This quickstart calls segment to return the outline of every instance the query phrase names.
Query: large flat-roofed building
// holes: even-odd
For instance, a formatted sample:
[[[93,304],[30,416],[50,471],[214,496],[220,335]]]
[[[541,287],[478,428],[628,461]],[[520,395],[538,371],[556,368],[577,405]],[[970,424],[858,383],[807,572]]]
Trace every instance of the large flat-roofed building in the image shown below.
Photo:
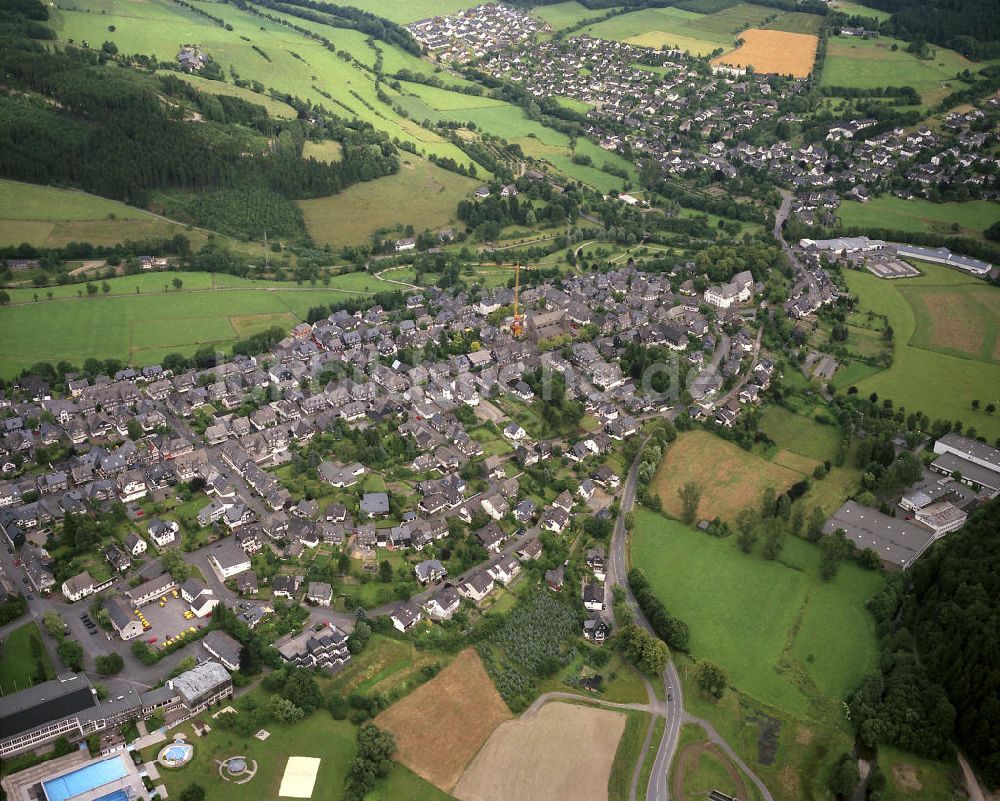
[[[934,445],[934,452],[940,456],[930,465],[935,471],[949,475],[959,472],[964,482],[979,484],[991,497],[1000,494],[1000,450],[982,442],[955,434],[949,433],[938,439]]]
[[[938,533],[915,522],[897,519],[853,501],[846,501],[825,524],[823,530],[825,534],[831,534],[840,528],[844,531],[847,539],[859,550],[869,548],[878,554],[884,566],[905,569],[912,565],[934,541],[944,535],[945,531]]]
[[[92,759],[86,750],[80,750],[25,769],[3,778],[2,785],[8,801],[115,801],[147,798],[147,794],[139,770],[130,757],[123,754],[115,754]]]
[[[72,740],[82,738],[140,716],[142,706],[138,694],[133,690],[100,701],[84,673],[68,673],[55,680],[47,681],[0,698],[0,757],[6,758],[41,746],[61,737]]]

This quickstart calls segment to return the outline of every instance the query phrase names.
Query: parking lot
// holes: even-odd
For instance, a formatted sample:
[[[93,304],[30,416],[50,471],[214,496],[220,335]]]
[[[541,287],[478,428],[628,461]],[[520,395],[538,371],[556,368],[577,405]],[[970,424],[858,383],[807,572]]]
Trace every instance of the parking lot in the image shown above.
[[[166,602],[156,600],[140,608],[140,620],[144,617],[152,627],[142,635],[147,641],[155,637],[154,647],[161,647],[169,640],[188,631],[190,627],[198,628],[205,625],[206,621],[193,617],[189,619],[185,618],[184,613],[189,613],[189,604],[179,597],[175,597],[172,591],[165,594]]]

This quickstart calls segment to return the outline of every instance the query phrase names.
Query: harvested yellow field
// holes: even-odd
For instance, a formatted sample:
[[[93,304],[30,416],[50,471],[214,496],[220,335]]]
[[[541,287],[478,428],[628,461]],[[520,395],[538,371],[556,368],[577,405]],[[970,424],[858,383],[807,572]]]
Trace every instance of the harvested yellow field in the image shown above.
[[[620,712],[563,703],[548,703],[533,715],[502,724],[494,733],[461,778],[453,794],[461,801],[584,801],[608,801],[608,782],[617,747],[625,727],[626,716]]]
[[[678,49],[692,54],[701,56],[710,54],[713,50],[722,49],[719,43],[700,39],[670,32],[654,30],[629,38],[626,42],[637,46],[653,48],[658,50],[664,47]]]
[[[751,28],[739,34],[742,44],[734,50],[713,60],[713,64],[745,68],[751,66],[756,73],[771,73],[804,78],[808,76],[813,66],[819,37],[813,35],[774,30]]]
[[[769,461],[707,431],[695,430],[680,434],[667,452],[650,485],[650,490],[661,497],[664,512],[679,519],[683,509],[677,490],[690,480],[702,488],[698,518],[711,520],[718,516],[724,520],[733,520],[741,509],[756,504],[767,487],[772,487],[777,495],[783,493],[817,463],[810,460],[808,470],[802,470],[807,464],[799,462],[794,468],[790,466],[795,454],[785,451],[784,456],[789,463],[785,465]]]
[[[450,792],[469,763],[502,722],[510,718],[511,714],[486,673],[476,652],[469,647],[433,679],[380,714],[375,720],[377,726],[394,734],[397,747],[396,758],[415,773],[443,790]]]

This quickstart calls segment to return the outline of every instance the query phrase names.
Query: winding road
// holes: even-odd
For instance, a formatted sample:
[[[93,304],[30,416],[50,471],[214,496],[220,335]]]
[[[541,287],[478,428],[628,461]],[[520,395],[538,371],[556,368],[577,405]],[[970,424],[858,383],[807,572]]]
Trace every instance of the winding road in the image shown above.
[[[709,740],[717,744],[757,787],[764,801],[773,801],[773,797],[767,787],[709,722],[685,712],[683,705],[683,689],[673,660],[668,663],[662,676],[666,701],[661,701],[655,696],[650,685],[646,684],[650,700],[647,705],[621,705],[603,704],[610,707],[637,708],[665,718],[666,723],[646,790],[645,801],[670,801],[669,771],[677,750],[681,726],[688,722],[701,726]],[[619,515],[615,523],[609,556],[607,579],[613,589],[616,585],[622,587],[637,623],[653,633],[652,627],[638,607],[627,581],[628,560],[627,547],[628,532],[624,522],[625,514],[633,509],[636,496],[638,471],[647,437],[642,442],[631,466],[623,488]],[[636,801],[638,777],[652,731],[652,727],[647,733],[647,746],[643,750],[633,778],[629,801]],[[539,705],[548,698],[563,694],[554,693],[543,696],[535,702]],[[569,696],[577,699],[581,696]]]

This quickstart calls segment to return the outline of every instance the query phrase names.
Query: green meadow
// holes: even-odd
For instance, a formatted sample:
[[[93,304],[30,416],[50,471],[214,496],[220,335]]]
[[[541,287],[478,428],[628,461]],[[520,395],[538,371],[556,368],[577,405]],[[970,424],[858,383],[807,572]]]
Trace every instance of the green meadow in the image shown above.
[[[119,202],[75,190],[60,189],[0,179],[0,245],[18,245],[25,243],[38,247],[61,247],[73,241],[88,241],[96,245],[114,245],[128,240],[135,241],[171,237],[179,233],[188,236],[196,247],[207,241],[208,234]]]
[[[83,284],[35,290],[8,290],[13,304],[0,314],[0,376],[10,377],[36,362],[66,360],[78,365],[90,357],[120,359],[139,366],[157,362],[170,352],[189,354],[204,346],[226,349],[239,339],[276,325],[288,329],[305,318],[310,307],[381,291],[392,291],[400,288],[364,273],[331,277],[330,286],[299,287],[289,282],[258,281],[200,273],[168,273],[111,278],[109,292],[88,296]],[[176,277],[184,281],[181,290],[174,289],[171,282]],[[47,291],[53,291],[53,300],[48,300]]]
[[[844,0],[837,0],[830,3],[830,8],[848,15],[854,15],[872,18],[882,21],[889,19],[891,13]]]
[[[844,201],[838,209],[838,215],[844,227],[871,228],[886,228],[916,233],[931,232],[953,236],[966,236],[981,239],[985,229],[1000,220],[1000,205],[993,201],[979,200],[960,202],[935,203],[928,200],[917,198],[908,200],[890,195],[883,195],[862,203],[855,201]]]
[[[390,135],[416,144],[419,149],[468,164],[470,159],[441,137],[398,115],[378,99],[373,75],[358,65],[338,57],[319,42],[306,37],[277,22],[256,17],[232,5],[192,0],[195,6],[221,18],[233,27],[232,32],[189,10],[166,0],[135,2],[128,0],[61,0],[51,22],[61,40],[98,46],[105,41],[113,41],[121,51],[145,53],[167,61],[175,59],[179,43],[197,41],[228,72],[233,68],[242,78],[259,80],[263,85],[324,105],[332,111],[366,120]],[[321,33],[364,64],[374,65],[375,53],[359,32],[331,27],[288,16],[290,22]],[[380,46],[397,68],[423,62],[383,42]],[[266,56],[252,48],[255,44]]]
[[[291,119],[296,117],[297,111],[286,103],[246,88],[220,81],[206,79],[194,74],[162,70],[158,74],[165,75],[169,74],[187,82],[201,92],[234,97],[263,106],[271,117]]]
[[[701,13],[674,6],[659,8],[646,8],[620,15],[584,28],[579,33],[601,38],[625,41],[642,46],[656,48],[664,46],[675,47],[700,55],[706,55],[720,48],[727,49],[732,47],[736,32],[745,28],[759,26],[772,17],[782,18],[787,15],[777,10],[747,3],[736,3],[713,13]],[[803,22],[796,19],[792,24],[801,27]],[[809,17],[814,16],[798,14],[790,17]]]
[[[55,678],[55,671],[50,657],[43,644],[41,631],[35,622],[29,622],[12,630],[0,644],[0,696],[21,690],[41,681]]]
[[[412,225],[417,232],[427,229],[436,229],[454,222],[458,202],[469,197],[482,182],[444,170],[427,161],[407,156],[398,173],[355,185],[332,197],[299,201],[309,233],[317,243],[334,247],[364,243],[378,229],[395,229],[394,238],[402,237],[405,226]]]
[[[859,298],[859,313],[870,311],[887,316],[894,333],[892,366],[853,382],[862,394],[876,393],[911,411],[921,410],[932,419],[961,420],[992,440],[1000,436],[1000,417],[971,409],[971,401],[978,398],[983,406],[1000,401],[1000,350],[996,338],[996,320],[1000,312],[1000,290],[958,271],[932,264],[918,264],[924,275],[916,278],[881,280],[866,272],[847,271],[846,278],[850,291]],[[839,374],[834,380],[841,391],[846,390],[848,383]]]
[[[760,425],[761,430],[781,448],[820,462],[833,458],[836,454],[840,439],[840,432],[838,427],[821,423],[813,418],[790,411],[786,408],[771,404],[764,410]]]
[[[399,103],[413,119],[437,121],[445,120],[463,123],[474,123],[478,129],[489,132],[521,146],[527,156],[547,161],[568,179],[581,181],[605,192],[624,187],[622,179],[603,171],[599,168],[607,163],[624,170],[634,178],[635,166],[616,153],[603,150],[591,141],[581,138],[576,140],[575,149],[571,148],[568,136],[527,117],[523,109],[491,98],[469,95],[412,83],[403,83],[405,93]],[[577,164],[573,160],[573,153],[590,156],[594,166]]]
[[[921,96],[924,106],[933,106],[962,85],[954,80],[956,73],[968,69],[976,73],[982,66],[969,61],[954,51],[939,47],[932,48],[933,58],[921,59],[904,51],[907,43],[887,37],[864,40],[833,35],[829,41],[820,85],[865,88],[875,88],[889,86],[912,86]]]
[[[881,575],[846,562],[833,580],[825,583],[819,576],[819,548],[796,537],[789,537],[779,560],[767,561],[758,553],[744,554],[732,537],[720,540],[644,509],[638,511],[632,542],[632,564],[644,570],[655,592],[671,613],[686,621],[691,631],[691,656],[711,660],[725,669],[732,685],[756,701],[791,716],[808,719],[828,715],[876,664],[877,656],[874,621],[863,605],[882,583]]]
[[[587,8],[575,0],[570,0],[563,2],[537,6],[531,10],[532,15],[541,19],[548,23],[551,27],[555,31],[577,24],[583,20],[599,16],[611,10],[611,8],[603,8],[596,10]]]

